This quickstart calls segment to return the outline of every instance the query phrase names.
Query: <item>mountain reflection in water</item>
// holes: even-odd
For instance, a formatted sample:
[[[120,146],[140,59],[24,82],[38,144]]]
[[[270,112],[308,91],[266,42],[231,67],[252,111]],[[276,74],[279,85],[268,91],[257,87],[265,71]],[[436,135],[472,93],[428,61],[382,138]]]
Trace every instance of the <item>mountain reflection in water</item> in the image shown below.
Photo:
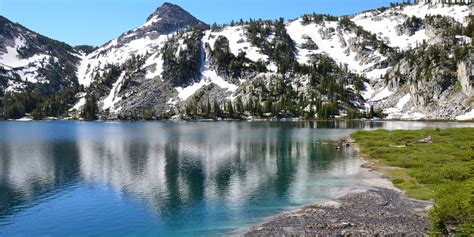
[[[289,123],[269,122],[154,122],[98,123],[64,122],[0,123],[0,197],[0,235],[43,234],[76,236],[93,235],[151,235],[162,234],[219,235],[262,220],[282,211],[313,202],[327,200],[352,190],[368,188],[361,180],[374,175],[360,168],[361,163],[353,149],[335,150],[336,142],[354,131],[361,129],[386,128],[390,129],[405,128],[468,126],[454,123],[389,122],[340,121],[336,122],[293,122]]]

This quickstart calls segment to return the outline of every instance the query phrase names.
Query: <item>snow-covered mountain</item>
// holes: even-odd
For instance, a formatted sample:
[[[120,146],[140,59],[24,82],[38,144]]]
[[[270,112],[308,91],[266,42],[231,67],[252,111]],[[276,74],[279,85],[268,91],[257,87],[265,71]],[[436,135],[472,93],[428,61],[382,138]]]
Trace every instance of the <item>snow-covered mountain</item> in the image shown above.
[[[440,118],[459,119],[473,119],[472,92],[473,81],[472,60],[468,55],[472,55],[472,19],[473,7],[471,1],[455,1],[461,4],[446,4],[441,1],[432,1],[426,0],[414,5],[401,6],[364,12],[352,17],[352,21],[366,30],[377,35],[377,38],[385,42],[391,47],[404,52],[399,61],[391,66],[385,81],[371,81],[377,90],[367,96],[369,103],[376,105],[387,113],[389,118],[400,119],[436,119]],[[438,62],[442,57],[451,59],[452,68],[449,74],[445,66]],[[431,76],[424,78],[424,82],[419,80],[421,71],[431,71]],[[430,52],[436,48],[439,58],[435,57],[427,58],[426,52]],[[428,61],[438,65],[419,66],[423,57]],[[419,54],[418,60],[406,60],[414,54]],[[458,57],[452,58],[461,51],[465,51]],[[444,73],[452,75],[439,76]],[[409,83],[404,83],[408,79]]]
[[[0,15],[0,98],[6,92],[19,92],[28,89],[39,89],[47,94],[53,93],[67,87],[77,84],[77,79],[75,73],[75,66],[79,61],[74,48],[64,43],[53,40],[38,34],[18,24],[12,22]]]
[[[97,99],[97,113],[104,119],[168,118],[172,116],[201,118],[232,117],[269,117],[288,116],[328,118],[333,116],[362,117],[380,116],[382,112],[394,119],[474,119],[473,102],[472,52],[472,2],[463,0],[458,4],[446,4],[426,1],[412,5],[399,5],[365,12],[345,17],[311,14],[292,21],[277,20],[273,21],[252,20],[210,27],[175,4],[166,3],[149,16],[145,23],[96,49],[67,47],[68,65],[75,65],[77,81],[84,89],[79,88],[67,115],[78,117],[82,110]],[[4,83],[13,81],[14,64],[24,60],[22,56],[14,55],[13,49],[22,47],[20,37],[10,37],[10,43],[0,49],[1,62],[5,65],[0,72]],[[27,59],[37,65],[49,54],[37,53]],[[33,80],[41,82],[41,77],[16,73],[22,81]],[[7,35],[2,29],[0,37]],[[76,81],[74,77],[63,81]],[[6,91],[13,91],[10,84]]]
[[[467,5],[456,5],[430,4],[426,3],[386,9],[382,8],[378,10],[364,12],[353,17],[352,21],[366,30],[375,34],[386,42],[392,47],[397,47],[403,50],[415,47],[425,41],[429,43],[437,43],[437,35],[433,31],[437,30],[425,25],[424,18],[431,16],[437,16],[452,17],[455,21],[467,26],[469,14],[472,14],[472,9]]]
[[[82,60],[78,70],[78,76],[80,84],[88,87],[97,74],[103,72],[106,67],[110,64],[117,65],[123,64],[133,56],[142,56],[147,55],[150,60],[148,62],[154,65],[154,60],[157,59],[161,48],[168,39],[179,31],[184,31],[189,28],[199,25],[206,25],[178,6],[170,3],[165,3],[149,16],[145,23],[137,28],[129,31],[123,34],[118,38],[111,41],[91,53],[82,56]],[[153,76],[150,73],[149,77]]]

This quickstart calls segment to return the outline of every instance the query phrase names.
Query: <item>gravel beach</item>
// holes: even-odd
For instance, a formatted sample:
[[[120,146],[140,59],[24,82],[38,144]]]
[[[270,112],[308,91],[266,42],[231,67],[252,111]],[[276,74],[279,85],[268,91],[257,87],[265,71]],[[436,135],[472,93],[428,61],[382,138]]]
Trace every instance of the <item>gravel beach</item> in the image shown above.
[[[385,188],[376,188],[363,192],[349,194],[330,202],[307,206],[297,211],[283,214],[267,222],[251,228],[244,236],[425,236],[428,229],[430,221],[427,215],[427,209],[433,204],[429,202],[413,200],[405,197],[399,191]]]

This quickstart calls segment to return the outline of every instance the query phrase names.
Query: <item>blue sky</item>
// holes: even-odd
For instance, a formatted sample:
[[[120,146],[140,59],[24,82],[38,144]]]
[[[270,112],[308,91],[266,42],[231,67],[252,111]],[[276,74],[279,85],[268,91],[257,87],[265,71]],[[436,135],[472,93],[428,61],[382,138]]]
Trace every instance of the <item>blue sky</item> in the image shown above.
[[[85,44],[98,46],[118,36],[122,33],[141,25],[151,13],[165,1],[157,0],[0,0],[0,15],[5,16],[12,21],[17,22],[37,32],[52,38],[74,45]],[[342,15],[351,14],[366,10],[388,5],[396,0],[168,0],[179,5],[201,20],[207,23],[227,23],[233,20],[253,18],[274,19],[281,17],[288,19],[296,18],[306,13],[328,13],[334,15]]]

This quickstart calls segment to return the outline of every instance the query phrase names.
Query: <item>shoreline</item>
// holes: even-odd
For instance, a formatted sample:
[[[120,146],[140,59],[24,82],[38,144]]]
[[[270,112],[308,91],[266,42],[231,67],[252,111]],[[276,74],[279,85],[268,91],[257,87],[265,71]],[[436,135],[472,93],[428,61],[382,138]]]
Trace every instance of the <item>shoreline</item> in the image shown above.
[[[175,121],[198,122],[208,122],[231,121],[242,121],[255,122],[264,121],[287,122],[312,121],[320,122],[335,121],[374,121],[409,122],[436,122],[459,123],[474,123],[474,119],[468,120],[440,119],[395,119],[373,118],[364,118],[350,119],[345,117],[341,117],[330,119],[307,119],[300,117],[284,117],[280,118],[274,117],[252,117],[230,118],[219,117],[217,118],[183,118],[175,119],[177,118],[159,119],[105,119],[89,120],[85,120],[81,118],[73,117],[49,117],[42,119],[35,119],[31,116],[26,116],[19,119],[5,119],[0,116],[0,121],[34,121],[74,121],[97,122],[125,122],[148,121]]]
[[[360,168],[376,175],[378,178],[364,179],[362,181],[370,185],[367,190],[357,190],[323,203],[316,203],[303,206],[297,209],[274,216],[245,230],[243,236],[264,236],[321,235],[325,236],[330,235],[399,235],[422,236],[426,235],[430,227],[430,222],[427,211],[435,204],[431,201],[419,200],[407,197],[404,192],[396,187],[379,169],[392,167],[382,167],[374,161],[366,159],[355,141],[350,137],[345,139],[352,149],[356,151],[357,156],[362,162]]]

